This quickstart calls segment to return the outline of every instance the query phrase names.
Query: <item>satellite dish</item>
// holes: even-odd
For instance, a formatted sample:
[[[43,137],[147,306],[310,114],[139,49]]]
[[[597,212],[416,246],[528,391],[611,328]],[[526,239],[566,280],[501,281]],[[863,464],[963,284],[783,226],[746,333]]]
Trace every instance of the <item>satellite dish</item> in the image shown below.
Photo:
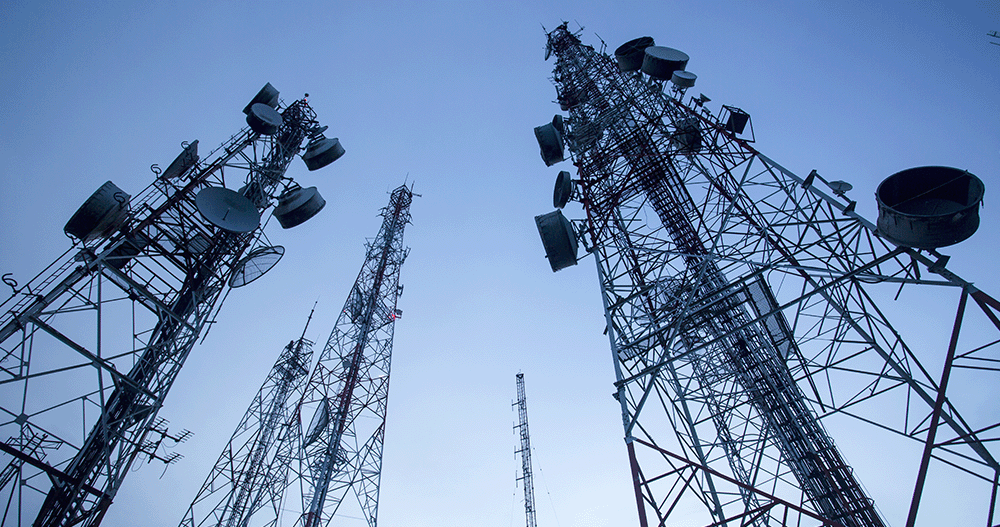
[[[907,169],[890,176],[879,185],[876,194],[879,212],[877,226],[879,235],[899,245],[924,249],[934,249],[952,245],[970,238],[980,226],[979,210],[985,190],[983,182],[976,176],[964,170],[941,166],[924,166]]]
[[[564,119],[562,115],[557,114],[553,116],[552,124],[561,135],[565,136],[566,134],[564,122]]]
[[[198,192],[195,199],[196,207],[204,219],[217,227],[230,232],[251,232],[260,225],[260,213],[249,199],[234,191],[221,187],[207,187]]]
[[[267,272],[276,265],[283,255],[285,249],[281,246],[269,246],[256,249],[252,251],[235,265],[233,272],[229,280],[229,287],[236,288],[244,286],[252,282]]]
[[[319,193],[316,187],[303,188],[295,187],[284,192],[278,199],[278,204],[274,210],[273,214],[284,229],[295,227],[310,219],[321,211],[325,206],[326,202]]]
[[[547,124],[534,128],[534,133],[539,144],[542,158],[546,165],[549,166],[564,160],[564,144],[562,135],[552,122]]]
[[[689,56],[683,52],[672,48],[660,46],[650,46],[644,49],[644,56],[641,68],[643,72],[655,79],[664,80],[670,79],[674,71],[684,70],[689,60]]]
[[[617,48],[614,54],[621,72],[627,72],[639,70],[642,65],[646,48],[654,45],[654,39],[648,36],[644,36],[628,41]]]
[[[273,108],[263,103],[255,103],[251,107],[246,119],[252,130],[257,133],[264,135],[272,135],[277,132],[283,121],[282,115]]]
[[[689,88],[694,86],[697,78],[696,74],[683,70],[677,70],[679,71],[674,71],[671,77],[671,82],[680,88]]]
[[[312,140],[307,146],[306,152],[301,156],[309,171],[317,170],[330,164],[340,158],[346,152],[341,145],[338,138],[329,139],[321,135],[316,139]]]
[[[262,103],[275,109],[277,108],[279,101],[279,92],[270,83],[266,83],[265,85],[246,106],[243,110],[243,114],[249,114],[253,105],[258,103]]]
[[[572,194],[573,184],[570,173],[567,171],[560,171],[556,179],[553,197],[553,204],[557,209],[561,209],[565,206]]]
[[[85,242],[109,235],[122,225],[127,216],[130,195],[121,190],[112,181],[107,181],[85,201],[73,215],[64,227],[64,232]]]
[[[832,191],[836,194],[842,196],[847,192],[853,189],[853,186],[849,183],[845,181],[839,180],[827,182],[827,184]]]
[[[536,225],[551,267],[554,272],[577,264],[578,241],[570,223],[560,211],[556,211],[535,217]]]
[[[303,446],[307,446],[314,442],[322,433],[326,428],[330,420],[330,411],[328,398],[324,397],[321,401],[320,406],[315,413],[304,437],[303,442]]]
[[[163,179],[172,179],[181,176],[199,160],[198,149],[197,151],[198,140],[196,140],[186,146],[182,151],[160,176]]]

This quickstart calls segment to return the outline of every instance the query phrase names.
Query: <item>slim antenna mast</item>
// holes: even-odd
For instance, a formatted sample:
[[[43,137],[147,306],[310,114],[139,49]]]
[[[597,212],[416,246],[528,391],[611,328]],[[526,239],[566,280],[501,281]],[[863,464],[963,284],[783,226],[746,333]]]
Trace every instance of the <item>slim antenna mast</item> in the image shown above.
[[[524,496],[526,519],[526,527],[536,527],[535,505],[530,454],[530,444],[523,373],[518,373],[516,377],[517,391],[517,401],[513,404],[518,407],[519,423],[515,428],[519,431],[520,439],[520,449],[514,453],[521,454],[522,463],[521,476],[517,480],[523,480]]]
[[[180,523],[181,527],[246,525],[255,514],[270,505],[270,525],[274,525],[279,518],[290,462],[299,449],[298,402],[304,390],[313,352],[313,343],[304,337],[315,308],[315,304],[299,339],[289,342],[284,348],[220,457]]]
[[[313,415],[302,440],[301,461],[304,469],[299,476],[304,489],[302,515],[296,525],[311,527],[330,525],[333,516],[362,517],[369,527],[376,527],[382,453],[394,325],[403,312],[396,307],[403,288],[399,283],[400,271],[409,251],[403,245],[404,228],[410,221],[409,209],[413,196],[412,189],[403,184],[392,192],[388,206],[382,210],[383,224],[376,238],[368,243],[366,259],[311,376],[301,403],[301,416]]]

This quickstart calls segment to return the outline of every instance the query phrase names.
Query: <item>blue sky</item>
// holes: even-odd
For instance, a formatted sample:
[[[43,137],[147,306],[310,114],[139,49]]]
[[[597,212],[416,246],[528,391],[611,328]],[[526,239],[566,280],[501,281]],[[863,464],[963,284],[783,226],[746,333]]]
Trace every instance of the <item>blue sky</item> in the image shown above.
[[[615,46],[643,34],[691,55],[688,69],[699,75],[695,90],[751,113],[758,150],[800,175],[814,168],[827,178],[849,180],[860,212],[874,219],[874,189],[885,176],[916,165],[948,165],[970,170],[987,184],[982,228],[971,240],[949,249],[952,269],[991,293],[1000,291],[991,248],[1000,241],[993,197],[1000,173],[1000,46],[991,45],[986,32],[1000,29],[1000,5],[995,2],[469,2],[12,2],[0,5],[0,74],[8,101],[1,109],[0,271],[26,281],[69,246],[61,227],[84,199],[108,178],[133,195],[151,182],[150,164],[168,165],[185,141],[199,139],[206,152],[243,127],[242,106],[268,81],[289,101],[307,92],[320,119],[348,150],[343,158],[321,171],[309,172],[297,161],[289,172],[305,186],[317,186],[329,204],[318,217],[290,231],[270,226],[269,237],[286,248],[286,256],[265,278],[231,294],[208,338],[191,355],[160,415],[196,435],[176,450],[186,457],[163,473],[159,466],[137,464],[107,516],[106,524],[176,525],[285,342],[298,336],[314,301],[320,302],[308,336],[324,343],[362,263],[364,239],[376,235],[388,191],[409,180],[417,194],[405,240],[413,250],[403,269],[402,319],[397,323],[379,519],[383,525],[504,527],[524,523],[519,490],[515,488],[514,375],[525,372],[540,525],[592,527],[633,524],[636,518],[617,404],[611,397],[613,375],[593,263],[551,274],[531,217],[551,210],[551,186],[560,167],[544,167],[531,129],[558,112],[543,32],[567,19],[588,44]],[[891,470],[872,471],[871,491],[891,485]]]

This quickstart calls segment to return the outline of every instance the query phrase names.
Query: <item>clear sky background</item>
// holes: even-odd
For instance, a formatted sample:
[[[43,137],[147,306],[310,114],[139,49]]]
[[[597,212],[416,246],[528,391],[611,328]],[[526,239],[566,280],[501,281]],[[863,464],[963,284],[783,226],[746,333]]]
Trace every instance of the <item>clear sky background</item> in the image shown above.
[[[286,246],[286,257],[264,278],[231,294],[208,338],[192,352],[160,415],[196,434],[175,450],[186,456],[171,468],[137,463],[105,520],[105,525],[177,525],[284,344],[297,337],[314,302],[320,302],[308,334],[321,349],[363,261],[365,239],[376,235],[389,191],[408,180],[418,194],[404,241],[413,250],[403,269],[402,317],[396,328],[379,516],[382,526],[517,526],[525,522],[520,489],[515,487],[515,373],[525,373],[540,526],[606,527],[637,524],[618,404],[611,398],[613,372],[593,262],[551,274],[532,217],[550,211],[554,175],[570,165],[544,167],[531,129],[558,112],[543,33],[567,19],[589,45],[614,47],[641,35],[688,53],[698,92],[751,113],[759,151],[802,176],[815,167],[825,178],[849,180],[860,212],[874,220],[874,189],[887,175],[917,165],[948,165],[970,170],[987,184],[982,229],[973,239],[947,250],[953,270],[993,294],[1000,292],[996,263],[1000,218],[993,199],[1000,188],[1000,51],[986,32],[1000,29],[1000,4],[994,1],[608,2],[59,2],[11,0],[0,4],[0,79],[6,94],[0,113],[0,271],[25,282],[69,246],[61,227],[83,201],[108,178],[133,196],[151,182],[150,164],[168,165],[180,151],[180,142],[198,139],[206,153],[245,125],[241,108],[268,81],[290,102],[307,91],[320,119],[348,150],[343,159],[315,173],[296,160],[289,172],[304,186],[318,186],[328,205],[315,219],[289,231],[270,225],[271,242]],[[879,496],[895,484],[896,468],[865,460],[865,436],[835,437],[893,524],[902,524],[898,503]],[[921,308],[893,303],[888,311]]]

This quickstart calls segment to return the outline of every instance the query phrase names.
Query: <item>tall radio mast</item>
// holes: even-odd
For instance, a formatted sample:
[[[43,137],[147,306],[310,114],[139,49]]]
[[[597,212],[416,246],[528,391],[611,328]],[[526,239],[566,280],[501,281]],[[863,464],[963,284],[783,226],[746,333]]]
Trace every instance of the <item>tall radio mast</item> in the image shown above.
[[[157,415],[177,375],[206,325],[215,317],[228,290],[248,283],[275,265],[285,249],[268,244],[260,221],[276,200],[273,216],[287,229],[315,216],[325,203],[315,187],[303,189],[284,174],[300,151],[309,170],[321,169],[345,153],[338,140],[325,138],[315,112],[304,98],[283,106],[277,91],[268,83],[244,109],[248,126],[201,159],[197,141],[184,145],[183,151],[164,171],[154,166],[155,181],[134,198],[108,181],[67,222],[65,231],[76,240],[71,248],[37,276],[21,287],[7,280],[16,291],[0,308],[0,446],[6,461],[2,525],[99,525],[135,459],[140,456],[170,461],[176,457],[162,457],[155,451],[167,435]]]
[[[285,346],[233,435],[182,520],[181,527],[208,527],[245,526],[256,513],[269,506],[270,521],[266,525],[275,525],[279,518],[288,480],[288,470],[299,454],[301,430],[298,419],[298,404],[303,391],[311,363],[313,342],[304,337],[312,316],[311,312],[301,336]]]
[[[392,191],[389,203],[382,211],[383,223],[377,236],[367,244],[366,259],[311,376],[302,400],[302,416],[313,415],[303,438],[301,483],[305,488],[303,495],[303,513],[297,524],[306,527],[326,526],[337,513],[362,519],[370,527],[376,527],[383,443],[395,320],[402,314],[396,304],[403,289],[399,282],[401,267],[408,253],[403,244],[404,227],[411,221],[409,209],[413,196],[412,189],[404,185]]]
[[[521,475],[518,479],[523,482],[526,519],[526,527],[536,527],[536,515],[531,460],[531,451],[527,417],[527,412],[523,373],[518,373],[516,377],[517,393],[517,400],[514,404],[518,409],[519,423],[515,428],[519,431],[520,447],[515,453],[521,455],[522,462]]]
[[[801,178],[755,150],[749,114],[729,105],[716,114],[707,109],[708,96],[687,97],[696,80],[685,53],[640,37],[617,48],[614,58],[585,44],[563,24],[547,35],[546,58],[556,57],[553,79],[563,114],[534,130],[547,166],[563,161],[567,145],[577,173],[559,172],[553,201],[558,210],[573,200],[582,206],[582,219],[570,223],[560,210],[535,218],[553,272],[577,264],[579,243],[595,258],[640,525],[664,525],[672,514],[704,524],[881,526],[887,523],[825,424],[849,420],[859,431],[840,441],[903,441],[895,465],[872,476],[915,474],[910,506],[885,513],[889,523],[915,525],[921,501],[935,502],[940,510],[952,508],[946,488],[929,489],[939,480],[953,481],[980,505],[975,522],[996,524],[1000,410],[980,404],[980,394],[948,389],[949,379],[995,393],[1000,303],[947,269],[948,258],[937,250],[970,237],[978,226],[983,184],[974,174],[946,167],[917,167],[889,176],[876,192],[880,214],[876,225],[859,216],[847,182],[826,180],[815,171]],[[954,300],[954,328],[936,349],[925,336],[904,341],[901,326]],[[935,287],[934,305],[884,308],[896,296]],[[965,310],[970,298],[980,310]]]

